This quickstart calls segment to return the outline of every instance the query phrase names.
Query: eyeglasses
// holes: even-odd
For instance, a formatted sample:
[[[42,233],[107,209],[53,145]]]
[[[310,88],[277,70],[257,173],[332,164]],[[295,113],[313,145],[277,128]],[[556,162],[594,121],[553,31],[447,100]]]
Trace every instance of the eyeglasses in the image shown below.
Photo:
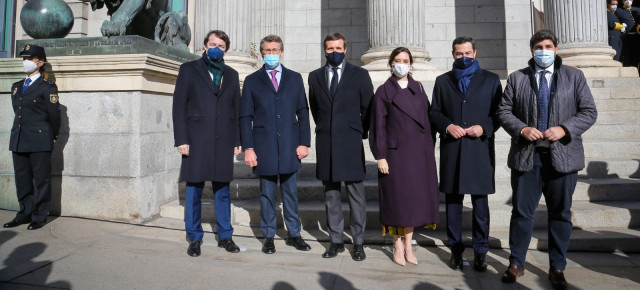
[[[261,51],[265,54],[279,54],[281,51],[281,49],[264,49]]]

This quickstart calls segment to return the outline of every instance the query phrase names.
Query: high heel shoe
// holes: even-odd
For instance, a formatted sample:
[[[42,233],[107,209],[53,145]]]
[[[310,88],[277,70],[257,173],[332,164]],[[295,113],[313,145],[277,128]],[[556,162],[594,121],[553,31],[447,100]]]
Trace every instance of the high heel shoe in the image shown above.
[[[411,258],[406,255],[406,251],[405,253],[405,257],[406,261],[412,264],[417,265],[418,265],[418,261],[416,257],[415,256],[411,257]]]
[[[404,253],[400,253],[400,251],[398,251],[396,247],[394,247],[393,252],[393,261],[397,264],[401,266],[405,266],[406,262]]]

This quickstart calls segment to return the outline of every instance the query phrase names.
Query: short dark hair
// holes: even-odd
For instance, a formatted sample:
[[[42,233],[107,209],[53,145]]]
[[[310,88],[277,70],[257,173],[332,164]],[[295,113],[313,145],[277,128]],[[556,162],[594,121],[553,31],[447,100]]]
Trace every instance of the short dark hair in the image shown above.
[[[455,46],[469,42],[472,44],[472,49],[475,50],[476,50],[476,44],[474,39],[470,37],[464,36],[460,36],[453,40],[452,47],[452,52],[455,51]]]
[[[260,49],[262,52],[263,46],[263,44],[266,42],[278,42],[280,45],[280,50],[284,50],[284,47],[282,39],[278,36],[276,35],[271,34],[273,35],[269,35],[263,38],[260,43]]]
[[[230,46],[230,41],[229,37],[224,31],[218,30],[211,30],[213,31],[209,31],[203,41],[203,45],[206,46],[208,42],[211,35],[214,35],[225,42],[225,52],[229,50]]]
[[[393,62],[393,61],[397,55],[403,52],[405,52],[409,55],[410,63],[411,64],[413,64],[413,60],[412,55],[409,49],[405,47],[396,47],[391,53],[388,61],[388,65],[391,66]]]
[[[610,5],[612,1],[613,0],[607,0],[607,5]]]
[[[346,48],[347,42],[345,36],[338,32],[334,32],[326,35],[323,42],[323,45],[326,50],[327,47],[326,42],[328,41],[341,40],[339,39],[343,40],[344,44],[344,48]]]
[[[531,38],[530,41],[530,48],[533,49],[535,45],[536,44],[547,39],[552,41],[555,47],[556,46],[557,48],[558,41],[556,36],[552,31],[547,29],[537,31]]]

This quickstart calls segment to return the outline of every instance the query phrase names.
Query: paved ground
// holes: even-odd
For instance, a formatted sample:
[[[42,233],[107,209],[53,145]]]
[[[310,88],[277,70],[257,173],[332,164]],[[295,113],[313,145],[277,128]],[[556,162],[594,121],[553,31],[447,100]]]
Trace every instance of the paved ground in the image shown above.
[[[500,282],[500,274],[507,265],[508,250],[492,249],[488,257],[489,269],[486,273],[476,273],[468,266],[462,271],[454,271],[446,267],[450,251],[443,246],[416,247],[415,252],[420,264],[401,267],[391,262],[389,246],[364,246],[368,257],[364,262],[354,262],[346,252],[333,259],[324,259],[319,257],[327,245],[307,238],[313,249],[309,252],[300,252],[286,245],[282,239],[276,239],[277,252],[271,256],[260,252],[262,240],[254,238],[254,229],[237,227],[234,239],[244,251],[233,255],[217,247],[213,233],[206,233],[201,257],[193,258],[186,255],[185,235],[178,221],[160,219],[146,225],[135,225],[67,217],[51,218],[45,228],[35,231],[27,231],[25,226],[9,229],[0,229],[0,289],[40,289],[51,288],[74,289],[550,289],[547,276],[548,265],[546,252],[530,251],[525,276],[519,279],[518,284],[505,285]],[[566,275],[572,289],[640,289],[640,254],[571,252]],[[15,212],[0,210],[0,222],[4,223],[12,219]],[[466,251],[465,259],[472,262],[472,251]]]

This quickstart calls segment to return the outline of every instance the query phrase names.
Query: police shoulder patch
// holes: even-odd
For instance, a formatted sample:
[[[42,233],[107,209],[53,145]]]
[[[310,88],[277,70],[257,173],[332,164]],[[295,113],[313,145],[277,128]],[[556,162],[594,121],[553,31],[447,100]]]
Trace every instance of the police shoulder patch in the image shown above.
[[[57,103],[58,101],[58,95],[56,94],[50,94],[50,102],[53,103]]]
[[[13,96],[15,96],[17,92],[17,87],[15,87],[12,93]]]
[[[27,44],[25,47],[25,50],[29,50],[30,49],[30,45]]]

